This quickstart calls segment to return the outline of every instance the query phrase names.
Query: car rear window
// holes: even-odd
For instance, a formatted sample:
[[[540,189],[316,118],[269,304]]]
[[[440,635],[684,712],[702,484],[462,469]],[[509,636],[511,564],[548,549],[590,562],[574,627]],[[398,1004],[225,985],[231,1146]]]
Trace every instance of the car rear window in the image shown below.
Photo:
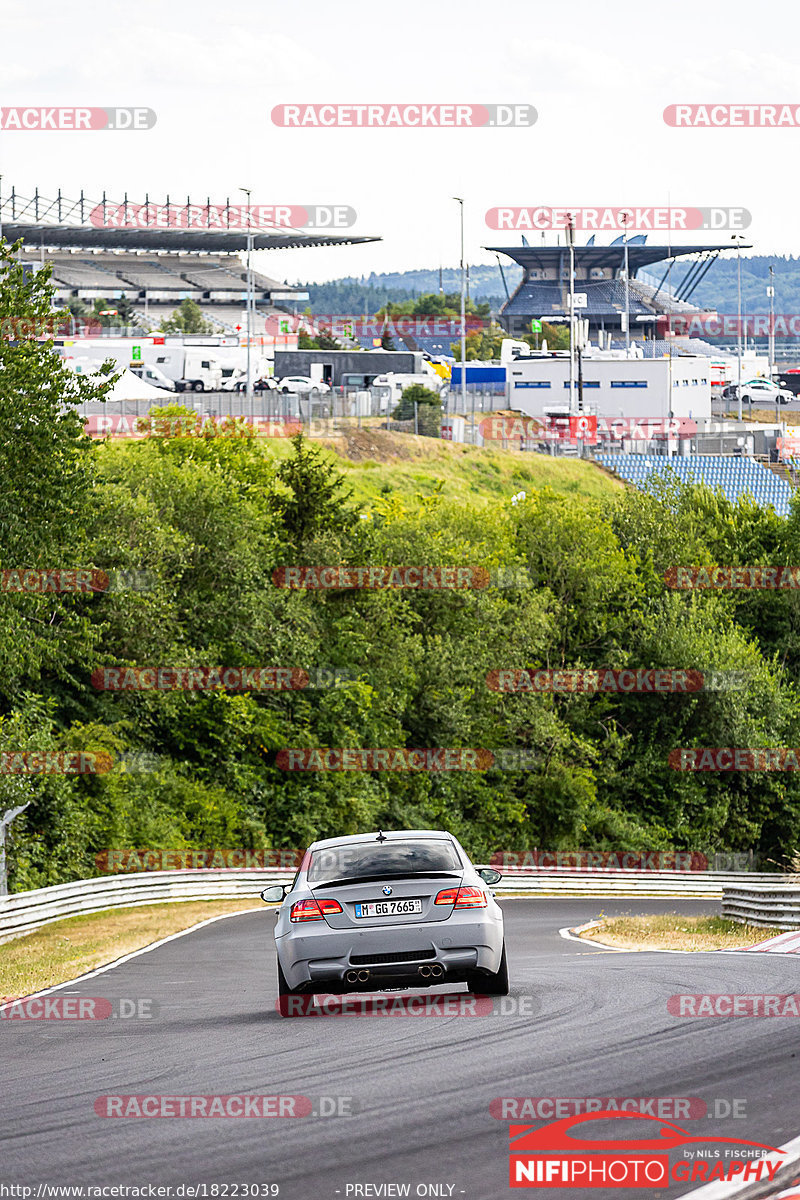
[[[423,841],[402,841],[345,844],[313,851],[307,877],[309,883],[321,883],[331,880],[351,879],[356,881],[367,876],[398,877],[433,871],[462,871],[463,867],[452,843],[442,840],[427,839]]]

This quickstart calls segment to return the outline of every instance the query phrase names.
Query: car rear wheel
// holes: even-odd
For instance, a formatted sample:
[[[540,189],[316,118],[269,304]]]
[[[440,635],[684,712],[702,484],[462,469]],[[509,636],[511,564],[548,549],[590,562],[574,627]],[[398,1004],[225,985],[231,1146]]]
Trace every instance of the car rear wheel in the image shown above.
[[[468,981],[468,987],[470,992],[481,995],[496,996],[504,996],[509,994],[509,985],[507,959],[505,943],[503,943],[503,947],[500,965],[496,973],[481,974],[477,972],[472,973]]]
[[[300,990],[290,988],[286,980],[279,961],[277,965],[278,983],[278,1005],[281,1016],[290,1017],[303,1015],[305,1002],[313,1002],[313,997],[308,996],[306,1001],[297,998],[303,996]]]

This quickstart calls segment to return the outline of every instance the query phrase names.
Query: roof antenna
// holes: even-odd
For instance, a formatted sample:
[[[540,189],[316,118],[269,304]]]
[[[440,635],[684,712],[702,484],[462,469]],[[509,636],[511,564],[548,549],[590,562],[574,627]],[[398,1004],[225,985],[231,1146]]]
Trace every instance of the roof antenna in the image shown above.
[[[376,840],[379,842],[383,842],[388,840],[380,829]]]

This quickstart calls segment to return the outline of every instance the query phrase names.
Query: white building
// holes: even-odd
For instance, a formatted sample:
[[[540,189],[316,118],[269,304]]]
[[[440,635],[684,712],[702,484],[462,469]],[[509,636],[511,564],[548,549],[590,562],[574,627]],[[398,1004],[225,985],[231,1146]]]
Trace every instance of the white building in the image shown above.
[[[673,416],[697,419],[711,418],[711,372],[709,358],[702,356],[677,356],[656,358],[622,357],[596,352],[582,356],[583,411],[607,418],[626,417],[667,419]],[[569,412],[569,356],[525,356],[507,364],[509,408],[543,419],[548,413]],[[575,381],[576,406],[578,391],[576,368]]]

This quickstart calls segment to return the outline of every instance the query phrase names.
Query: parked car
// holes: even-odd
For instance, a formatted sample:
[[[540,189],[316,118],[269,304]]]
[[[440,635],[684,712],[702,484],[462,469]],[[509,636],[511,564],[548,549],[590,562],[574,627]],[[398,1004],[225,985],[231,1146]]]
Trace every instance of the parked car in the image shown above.
[[[278,391],[278,382],[273,377],[263,377],[253,381],[252,388],[254,393],[260,393],[268,391]],[[235,391],[240,392],[246,392],[247,388],[247,383],[246,379],[238,379],[235,384]]]
[[[420,987],[464,981],[471,991],[486,995],[508,995],[508,974],[502,911],[490,889],[502,876],[492,868],[476,869],[457,840],[447,831],[409,830],[348,836],[315,842],[308,848],[293,883],[270,886],[260,893],[265,902],[281,902],[274,933],[277,952],[279,1005],[282,1015],[295,1015],[289,997],[316,992],[338,993]]]
[[[778,383],[780,387],[790,391],[796,396],[800,393],[800,373],[797,369],[789,368],[779,376]]]
[[[130,368],[132,374],[153,386],[163,390],[172,391],[176,390],[175,382],[169,378],[157,367],[148,364],[134,365],[132,364]]]
[[[331,389],[329,385],[323,382],[314,380],[309,377],[296,376],[282,378],[279,385],[281,392],[315,396],[329,393]]]
[[[795,397],[793,392],[774,383],[764,378],[757,378],[746,382],[741,385],[743,403],[786,404],[791,402]],[[738,400],[738,385],[730,385],[723,389],[722,396],[723,400]]]

